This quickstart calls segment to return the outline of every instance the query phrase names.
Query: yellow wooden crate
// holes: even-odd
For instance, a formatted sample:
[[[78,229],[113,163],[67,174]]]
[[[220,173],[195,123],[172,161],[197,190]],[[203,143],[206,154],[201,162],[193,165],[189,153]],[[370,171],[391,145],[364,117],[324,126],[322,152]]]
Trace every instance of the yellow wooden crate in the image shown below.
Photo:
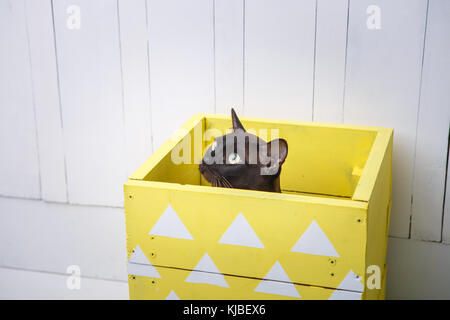
[[[197,164],[213,139],[206,134],[214,128],[224,134],[231,126],[231,118],[224,116],[199,114],[191,118],[130,177],[124,187],[130,298],[135,299],[334,299],[384,299],[385,262],[390,208],[393,130],[384,128],[259,119],[242,117],[241,121],[248,131],[259,133],[269,132],[269,142],[271,129],[277,129],[280,138],[288,140],[289,153],[281,173],[281,194],[267,192],[211,187],[198,171]],[[174,155],[181,155],[188,163],[174,161]]]

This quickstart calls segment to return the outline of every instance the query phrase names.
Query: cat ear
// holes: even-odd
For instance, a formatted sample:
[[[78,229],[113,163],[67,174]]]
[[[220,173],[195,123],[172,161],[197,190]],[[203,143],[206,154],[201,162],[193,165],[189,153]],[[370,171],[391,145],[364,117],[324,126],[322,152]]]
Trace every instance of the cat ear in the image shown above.
[[[276,155],[275,162],[275,163],[270,164],[272,165],[279,166],[284,163],[285,160],[287,156],[288,150],[288,148],[287,141],[283,139],[275,139],[266,144],[269,151],[270,156],[272,157],[272,154],[277,152],[276,144],[278,144],[278,155],[274,154],[275,157]]]
[[[233,130],[241,129],[241,130],[245,131],[245,129],[241,123],[233,108],[231,110],[232,122],[233,126]]]

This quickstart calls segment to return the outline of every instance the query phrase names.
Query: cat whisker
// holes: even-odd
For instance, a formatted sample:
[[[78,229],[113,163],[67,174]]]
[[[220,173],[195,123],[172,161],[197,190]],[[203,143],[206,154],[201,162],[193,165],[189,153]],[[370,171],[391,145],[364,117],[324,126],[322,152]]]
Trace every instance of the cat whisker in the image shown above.
[[[223,176],[214,171],[207,167],[206,166],[206,170],[211,174],[212,178],[211,185],[214,187],[218,187],[233,188],[233,187],[226,177]]]
[[[233,188],[231,184],[226,177],[222,176],[221,178],[222,184],[223,182],[224,187],[231,188]]]

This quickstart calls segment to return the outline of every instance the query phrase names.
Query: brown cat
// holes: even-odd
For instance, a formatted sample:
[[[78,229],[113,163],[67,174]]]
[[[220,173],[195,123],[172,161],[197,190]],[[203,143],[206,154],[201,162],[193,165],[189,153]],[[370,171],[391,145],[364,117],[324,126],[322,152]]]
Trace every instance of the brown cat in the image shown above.
[[[268,143],[256,136],[247,132],[241,123],[233,108],[231,111],[233,128],[233,132],[223,136],[217,137],[211,146],[206,151],[201,164],[199,164],[199,170],[203,177],[215,187],[233,188],[277,192],[281,192],[280,187],[280,178],[281,166],[286,159],[288,150],[287,143],[284,139],[274,139]]]

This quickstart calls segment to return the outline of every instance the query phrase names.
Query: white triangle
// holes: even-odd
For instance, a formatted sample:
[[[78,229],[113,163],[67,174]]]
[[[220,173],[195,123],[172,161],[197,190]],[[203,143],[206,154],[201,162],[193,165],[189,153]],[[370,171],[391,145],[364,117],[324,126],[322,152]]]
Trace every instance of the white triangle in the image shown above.
[[[166,298],[165,300],[180,300],[180,298],[176,295],[174,291],[172,290]]]
[[[364,290],[364,286],[362,282],[362,278],[351,270],[350,271],[343,280],[338,287],[338,289],[349,290],[351,290],[361,292]]]
[[[294,285],[284,270],[278,260],[264,278],[265,279],[275,279],[286,282],[271,281],[265,280],[261,280],[261,281],[255,290],[256,292],[260,292],[279,295],[301,298],[301,297]]]
[[[161,277],[154,266],[150,264],[150,265],[132,263],[128,262],[128,274],[132,275],[143,276],[153,278],[161,278]]]
[[[189,232],[186,228],[181,220],[172,207],[169,204],[166,209],[149,233],[149,234],[153,235],[170,237],[175,238],[186,239],[193,240],[193,238]]]
[[[224,276],[221,274],[216,274],[198,271],[193,270],[185,281],[186,282],[204,284],[209,284],[224,287],[229,287],[229,286],[225,280]]]
[[[137,245],[130,257],[128,261],[129,262],[143,264],[151,264],[142,250],[139,246],[140,245]]]
[[[229,287],[223,275],[216,266],[212,260],[206,252],[205,254],[197,265],[194,269],[189,275],[185,281],[185,282],[198,283],[203,283],[215,285],[225,287]],[[200,272],[204,270],[206,272]]]
[[[287,274],[284,270],[281,265],[277,260],[276,263],[274,265],[266,275],[263,279],[276,280],[288,282],[292,282],[290,278],[289,278]]]
[[[361,300],[361,297],[362,293],[360,292],[356,292],[339,290],[335,290],[328,300]]]
[[[161,278],[155,267],[150,263],[142,249],[137,245],[133,252],[128,261],[128,274],[134,275],[143,276],[154,278]]]
[[[206,252],[204,255],[196,266],[193,270],[203,271],[217,273],[221,273],[214,263],[210,257]]]
[[[245,218],[241,212],[239,214],[227,230],[223,235],[219,242],[219,243],[237,245],[251,247],[260,248],[264,248],[264,246],[254,231]]]
[[[294,246],[291,251],[296,252],[317,255],[339,257],[339,255],[336,251],[334,247],[325,234],[319,226],[315,220],[314,220],[308,228],[302,235]]]

